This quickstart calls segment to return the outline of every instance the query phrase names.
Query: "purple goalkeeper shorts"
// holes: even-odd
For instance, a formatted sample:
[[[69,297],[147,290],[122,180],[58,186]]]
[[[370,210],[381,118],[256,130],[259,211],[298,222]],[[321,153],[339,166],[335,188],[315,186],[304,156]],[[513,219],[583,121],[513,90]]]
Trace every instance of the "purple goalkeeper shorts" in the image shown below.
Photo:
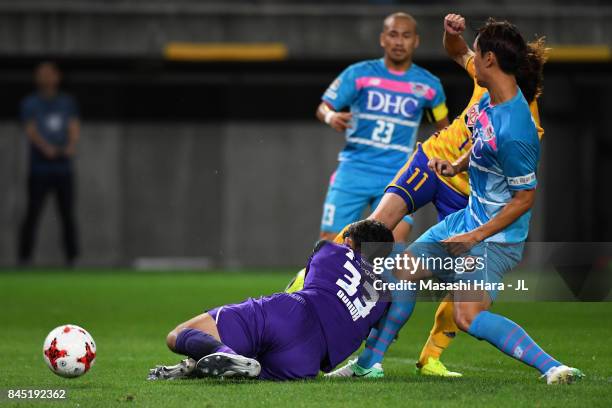
[[[262,367],[259,378],[270,380],[290,380],[314,377],[318,374],[322,361],[326,360],[327,352],[326,342],[323,335],[318,317],[302,297],[297,294],[280,293],[256,299],[250,298],[243,303],[221,306],[207,312],[216,320],[218,330],[222,342],[239,354],[259,361]]]

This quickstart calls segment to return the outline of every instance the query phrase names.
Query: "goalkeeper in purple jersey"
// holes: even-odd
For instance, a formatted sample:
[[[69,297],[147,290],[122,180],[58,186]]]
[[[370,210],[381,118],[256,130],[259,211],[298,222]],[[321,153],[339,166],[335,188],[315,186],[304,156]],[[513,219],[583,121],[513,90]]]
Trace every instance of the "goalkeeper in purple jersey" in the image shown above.
[[[372,328],[380,319],[386,310],[388,303],[381,301],[385,294],[374,289],[373,283],[378,277],[372,273],[372,259],[379,257],[386,257],[393,248],[393,233],[379,221],[365,220],[354,224],[347,230],[342,245],[320,240],[306,266],[308,272],[303,290],[293,293],[280,293],[256,299],[251,298],[242,303],[220,306],[180,324],[167,335],[167,345],[172,351],[190,357],[173,366],[159,366],[151,370],[148,378],[152,380],[203,377],[248,377],[272,380],[289,380],[315,377],[321,371],[328,372],[358,349]],[[366,251],[361,251],[365,243],[369,243]]]

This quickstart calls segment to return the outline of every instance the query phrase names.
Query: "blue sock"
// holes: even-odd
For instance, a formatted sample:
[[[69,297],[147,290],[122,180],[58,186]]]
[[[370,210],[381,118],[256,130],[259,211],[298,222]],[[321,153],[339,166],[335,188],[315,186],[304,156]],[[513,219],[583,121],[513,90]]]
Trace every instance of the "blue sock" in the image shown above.
[[[236,354],[233,350],[216,339],[212,336],[197,329],[188,328],[183,330],[178,334],[175,345],[175,350],[177,353],[185,355],[196,360],[198,360],[207,355],[217,352],[223,352],[232,354]]]
[[[480,340],[485,340],[506,354],[520,361],[537,369],[544,375],[551,368],[562,364],[542,350],[529,336],[524,329],[512,321],[502,316],[487,311],[483,311],[476,316],[469,328],[468,333]]]
[[[375,328],[372,329],[366,341],[366,345],[363,351],[358,358],[357,364],[364,368],[369,368],[382,361],[385,353],[388,349],[396,335],[410,317],[414,309],[415,301],[396,301],[392,302],[387,312],[381,319]]]
[[[416,301],[416,291],[409,291],[395,290],[390,293],[392,299],[388,309],[384,316],[380,319],[375,328],[371,330],[365,344],[365,346],[356,363],[361,367],[366,368],[371,368],[374,364],[382,362],[384,355],[390,346],[399,331],[408,320],[413,312]],[[397,283],[400,281],[393,275],[393,269],[385,268],[381,276],[382,281]],[[401,254],[405,250],[405,246],[396,244],[392,253],[388,256],[392,258],[396,254]]]

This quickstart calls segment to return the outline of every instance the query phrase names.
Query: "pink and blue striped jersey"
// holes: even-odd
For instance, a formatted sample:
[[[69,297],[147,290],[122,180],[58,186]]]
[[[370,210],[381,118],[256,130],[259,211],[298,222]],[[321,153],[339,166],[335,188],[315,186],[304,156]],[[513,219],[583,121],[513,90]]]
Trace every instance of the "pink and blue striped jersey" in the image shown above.
[[[470,195],[464,221],[468,231],[475,229],[497,215],[512,198],[515,191],[535,188],[537,184],[536,173],[540,155],[540,146],[537,129],[528,104],[519,89],[517,95],[511,99],[498,105],[491,105],[488,92],[479,101],[479,112],[473,131],[473,145],[470,157],[469,170]],[[531,209],[506,228],[485,241],[493,242],[521,243],[527,238]]]
[[[439,79],[428,71],[413,63],[406,73],[389,70],[382,59],[361,62],[351,65],[336,78],[324,93],[322,100],[338,111],[349,107],[353,115],[352,127],[346,131],[346,145],[339,155],[339,160],[387,170],[394,173],[403,165],[414,149],[418,128],[425,109],[431,109],[437,121],[447,116],[444,91]]]

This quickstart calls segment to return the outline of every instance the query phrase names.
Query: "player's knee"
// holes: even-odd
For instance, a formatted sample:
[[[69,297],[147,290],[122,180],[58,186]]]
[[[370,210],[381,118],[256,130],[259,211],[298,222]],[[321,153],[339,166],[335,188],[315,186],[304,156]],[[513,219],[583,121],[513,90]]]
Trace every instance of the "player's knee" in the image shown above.
[[[171,331],[168,334],[166,338],[166,343],[168,347],[171,351],[175,351],[176,350],[176,346],[177,338],[180,332],[184,330],[186,328],[184,323],[179,325]]]
[[[460,330],[467,332],[475,316],[471,311],[465,308],[458,307],[455,305],[453,316],[455,323]]]
[[[175,351],[176,342],[177,336],[176,329],[169,332],[166,338],[166,343],[168,347],[171,351]]]
[[[462,315],[458,314],[460,315],[455,315],[454,318],[455,323],[459,329],[465,332],[467,332],[471,323],[471,322],[466,316]]]
[[[386,193],[377,207],[373,211],[367,219],[373,219],[381,222],[389,228],[394,229],[402,219],[408,212],[408,207],[401,197],[391,193]]]

